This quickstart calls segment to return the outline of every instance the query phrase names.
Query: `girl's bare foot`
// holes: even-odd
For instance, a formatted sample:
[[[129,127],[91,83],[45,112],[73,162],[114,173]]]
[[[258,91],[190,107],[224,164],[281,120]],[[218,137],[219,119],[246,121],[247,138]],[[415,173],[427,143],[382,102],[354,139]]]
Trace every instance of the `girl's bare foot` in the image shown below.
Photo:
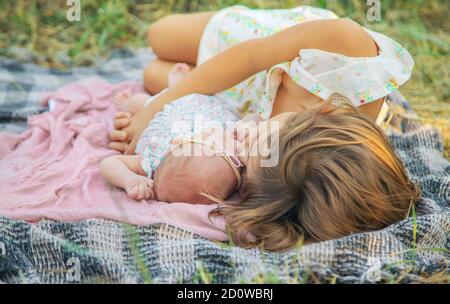
[[[168,86],[170,87],[172,86],[187,76],[187,75],[190,71],[190,68],[188,64],[184,63],[176,63],[172,68],[169,73],[168,78]]]
[[[132,95],[131,92],[126,91],[118,93],[115,97],[113,101],[114,105],[118,111],[128,112],[134,114],[140,111],[144,107],[146,102],[150,97],[149,95],[143,93],[139,93]]]

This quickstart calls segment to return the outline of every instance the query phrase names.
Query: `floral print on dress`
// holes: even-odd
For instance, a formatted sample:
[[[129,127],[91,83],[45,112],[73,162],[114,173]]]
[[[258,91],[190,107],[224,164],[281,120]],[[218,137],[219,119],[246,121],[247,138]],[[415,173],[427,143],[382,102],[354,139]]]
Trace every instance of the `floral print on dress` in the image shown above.
[[[141,166],[148,176],[151,177],[171,147],[171,141],[175,138],[189,138],[205,130],[217,127],[224,128],[228,126],[239,119],[238,113],[227,104],[215,96],[211,96],[199,94],[191,94],[182,97],[165,106],[163,111],[157,113],[142,134],[137,144],[135,152],[142,156]]]
[[[319,94],[323,89],[323,88],[320,84],[316,84],[312,86],[309,90],[312,94],[316,95],[320,95]]]
[[[371,94],[370,96],[370,91],[364,91],[359,94],[360,102],[361,104],[365,104],[365,103],[374,101],[375,99]]]
[[[393,77],[392,76],[389,80],[389,81],[386,85],[386,90],[387,90],[391,92],[395,91],[399,86],[395,78]]]

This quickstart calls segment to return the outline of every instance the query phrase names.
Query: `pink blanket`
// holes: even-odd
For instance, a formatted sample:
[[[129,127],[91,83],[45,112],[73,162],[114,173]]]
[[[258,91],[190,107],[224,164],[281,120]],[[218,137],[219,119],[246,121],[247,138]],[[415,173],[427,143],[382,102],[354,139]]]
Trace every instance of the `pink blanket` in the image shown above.
[[[20,220],[37,221],[43,218],[48,218],[59,221],[73,222],[91,218],[102,218],[124,222],[136,225],[143,225],[155,223],[166,223],[175,225],[210,239],[221,240],[227,239],[222,218],[212,218],[212,223],[208,217],[208,213],[216,205],[194,205],[182,203],[167,204],[162,202],[150,201],[138,202],[128,198],[123,190],[113,187],[106,183],[99,171],[99,163],[103,158],[117,153],[107,149],[108,134],[112,127],[112,121],[115,111],[111,104],[114,94],[127,88],[135,92],[142,90],[142,86],[135,83],[126,82],[115,85],[109,84],[100,79],[89,79],[84,81],[68,85],[45,97],[43,102],[54,101],[56,107],[53,111],[30,117],[28,130],[19,135],[0,133],[0,215]]]

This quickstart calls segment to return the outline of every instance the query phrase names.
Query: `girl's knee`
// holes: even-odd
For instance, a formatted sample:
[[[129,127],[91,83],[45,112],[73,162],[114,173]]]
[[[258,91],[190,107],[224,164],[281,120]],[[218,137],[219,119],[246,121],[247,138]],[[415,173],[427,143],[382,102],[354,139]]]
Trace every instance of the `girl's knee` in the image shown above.
[[[161,77],[162,76],[158,75],[158,70],[159,69],[155,68],[156,62],[152,62],[147,65],[147,66],[144,71],[143,75],[143,79],[145,88],[149,93],[153,95],[159,92],[163,89],[165,88],[164,83],[162,83]]]
[[[157,54],[157,52],[161,44],[164,40],[168,31],[176,20],[179,15],[169,15],[161,18],[156,21],[150,25],[147,34],[147,38],[149,46],[152,47],[153,51]]]

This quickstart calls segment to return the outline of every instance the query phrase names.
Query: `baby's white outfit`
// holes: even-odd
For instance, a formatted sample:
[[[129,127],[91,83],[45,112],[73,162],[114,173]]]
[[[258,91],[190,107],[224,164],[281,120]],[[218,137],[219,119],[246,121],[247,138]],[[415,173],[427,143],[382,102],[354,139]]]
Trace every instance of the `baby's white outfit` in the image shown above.
[[[195,135],[207,130],[216,128],[221,129],[232,128],[239,117],[238,113],[227,104],[212,96],[197,94],[191,94],[182,97],[164,106],[163,110],[156,114],[142,134],[136,146],[135,153],[142,155],[141,165],[147,175],[151,178],[159,165],[171,148],[171,142],[173,138],[190,139]],[[147,101],[147,105],[156,97],[155,95]]]

